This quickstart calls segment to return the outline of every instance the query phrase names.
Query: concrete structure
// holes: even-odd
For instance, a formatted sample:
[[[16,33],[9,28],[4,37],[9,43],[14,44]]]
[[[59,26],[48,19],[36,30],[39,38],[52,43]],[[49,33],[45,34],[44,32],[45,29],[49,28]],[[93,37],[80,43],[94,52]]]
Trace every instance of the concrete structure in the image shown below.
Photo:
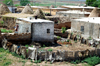
[[[23,25],[19,24],[20,27],[18,31],[18,33],[23,33],[28,31],[28,32],[31,32],[32,39],[33,41],[47,41],[47,42],[53,42],[54,41],[54,22],[53,21],[49,21],[49,20],[43,20],[43,19],[35,19],[30,17],[30,18],[17,18],[17,24],[19,22],[20,23],[20,20],[21,22],[24,22]],[[27,25],[25,25],[24,23],[27,23]],[[26,27],[27,29],[25,29]],[[29,30],[26,30],[29,29]],[[29,25],[27,26],[27,25]],[[21,31],[21,30],[23,30]],[[29,24],[30,23],[30,24]],[[29,26],[29,27],[28,26]],[[23,32],[22,32],[23,31]]]
[[[69,9],[65,8],[50,8],[39,6],[32,6],[30,7],[34,10],[32,11],[37,11],[35,10],[40,9],[45,13],[51,13],[51,15],[56,15],[56,12],[61,11],[67,11]],[[19,6],[18,8],[17,6],[17,11],[20,11],[21,12],[25,6]]]
[[[57,12],[58,15],[62,15],[72,18],[77,18],[84,17],[88,17],[90,14],[90,12],[83,11],[75,10],[70,10],[68,11],[61,11]]]
[[[81,6],[72,6],[62,5],[63,8],[67,8],[71,10],[79,10],[83,11],[84,8],[84,11],[90,12],[96,7],[86,6],[87,7]],[[99,9],[99,8],[98,7],[98,9]]]
[[[86,6],[72,6],[62,5],[62,8],[68,8],[70,10],[78,10],[83,11],[83,10],[87,12],[91,12],[95,7],[88,6],[84,7]],[[100,8],[97,8],[99,15],[100,13]],[[100,15],[99,16],[100,18]]]
[[[80,32],[81,31],[83,37],[88,38],[89,37],[93,37],[94,39],[98,39],[99,38],[100,40],[100,17],[89,17],[87,18],[77,19],[73,19],[71,24],[71,28],[72,32],[77,32],[75,31]]]

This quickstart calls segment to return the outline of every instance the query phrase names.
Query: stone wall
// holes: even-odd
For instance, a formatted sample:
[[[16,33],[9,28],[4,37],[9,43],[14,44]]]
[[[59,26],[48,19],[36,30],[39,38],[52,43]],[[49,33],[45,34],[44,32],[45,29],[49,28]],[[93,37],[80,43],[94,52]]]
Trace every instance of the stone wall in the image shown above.
[[[32,40],[35,41],[49,41],[53,42],[54,40],[54,23],[47,23],[49,22],[45,23],[41,22],[43,23],[33,23],[32,30]],[[50,29],[50,33],[47,33],[47,29]]]
[[[4,21],[4,23],[0,26],[3,27],[4,27],[8,29],[14,29],[16,22],[16,18],[10,17],[6,17],[2,16],[1,18],[0,16],[0,21]]]

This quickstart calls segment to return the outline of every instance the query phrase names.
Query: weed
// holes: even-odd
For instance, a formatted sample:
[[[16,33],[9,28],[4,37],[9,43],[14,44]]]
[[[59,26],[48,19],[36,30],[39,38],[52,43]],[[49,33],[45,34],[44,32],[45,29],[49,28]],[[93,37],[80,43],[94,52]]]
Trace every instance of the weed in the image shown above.
[[[25,59],[25,56],[21,55],[21,58],[24,59]]]
[[[27,49],[29,45],[25,45],[25,46]]]
[[[99,63],[100,63],[100,57],[96,56],[92,56],[94,57],[89,57],[83,60],[83,61],[88,63],[89,64],[94,66],[95,65]]]
[[[6,61],[3,65],[4,66],[8,66],[12,63],[10,61]]]
[[[47,46],[43,45],[44,48]]]
[[[73,41],[76,43],[77,43],[77,40]]]
[[[31,61],[33,64],[32,58]]]
[[[62,37],[58,36],[57,35],[57,39],[60,39]]]
[[[47,51],[52,51],[52,49],[48,49]]]
[[[69,39],[66,41],[69,42]]]
[[[73,32],[70,34],[73,35]]]
[[[20,57],[19,55],[14,52],[11,53],[13,56]]]
[[[26,49],[26,50],[28,54],[28,49]]]
[[[88,37],[89,40],[92,40],[92,37]]]
[[[1,24],[4,24],[4,21],[0,21]]]
[[[4,33],[12,33],[14,31],[11,30],[1,29],[1,32]]]
[[[65,33],[66,29],[66,27],[62,27],[62,31],[60,32]]]
[[[5,50],[6,49],[0,48],[0,52],[4,52]]]
[[[40,58],[39,60],[35,60],[34,63],[41,63],[41,62]]]

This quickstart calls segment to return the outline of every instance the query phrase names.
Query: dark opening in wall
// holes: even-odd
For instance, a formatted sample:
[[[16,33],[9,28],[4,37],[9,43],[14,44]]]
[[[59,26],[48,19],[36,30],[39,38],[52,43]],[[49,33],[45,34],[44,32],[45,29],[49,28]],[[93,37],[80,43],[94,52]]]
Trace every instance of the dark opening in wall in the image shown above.
[[[81,26],[81,31],[83,35],[84,33],[84,26]]]
[[[50,29],[47,29],[47,33],[50,33]]]

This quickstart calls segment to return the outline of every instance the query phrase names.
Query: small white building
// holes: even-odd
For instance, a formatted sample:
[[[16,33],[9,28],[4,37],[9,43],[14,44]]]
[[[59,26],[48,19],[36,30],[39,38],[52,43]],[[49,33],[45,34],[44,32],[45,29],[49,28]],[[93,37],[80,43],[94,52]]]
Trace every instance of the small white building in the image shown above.
[[[31,17],[27,18],[17,18],[17,19],[16,23],[17,22],[16,26],[18,27],[16,32],[19,33],[31,33],[32,39],[34,41],[42,41],[53,42],[54,40],[54,22],[52,21],[40,19],[30,18]]]
[[[79,32],[78,31],[80,32],[81,31],[83,37],[87,38],[90,37],[97,39],[99,38],[100,40],[100,17],[88,17],[88,18],[74,19],[72,20],[71,27],[72,32],[77,32],[75,31]]]
[[[62,15],[72,18],[77,18],[84,17],[88,17],[90,14],[90,12],[87,12],[83,10],[84,11],[76,10],[70,10],[68,11],[61,11],[57,12],[58,15]]]

